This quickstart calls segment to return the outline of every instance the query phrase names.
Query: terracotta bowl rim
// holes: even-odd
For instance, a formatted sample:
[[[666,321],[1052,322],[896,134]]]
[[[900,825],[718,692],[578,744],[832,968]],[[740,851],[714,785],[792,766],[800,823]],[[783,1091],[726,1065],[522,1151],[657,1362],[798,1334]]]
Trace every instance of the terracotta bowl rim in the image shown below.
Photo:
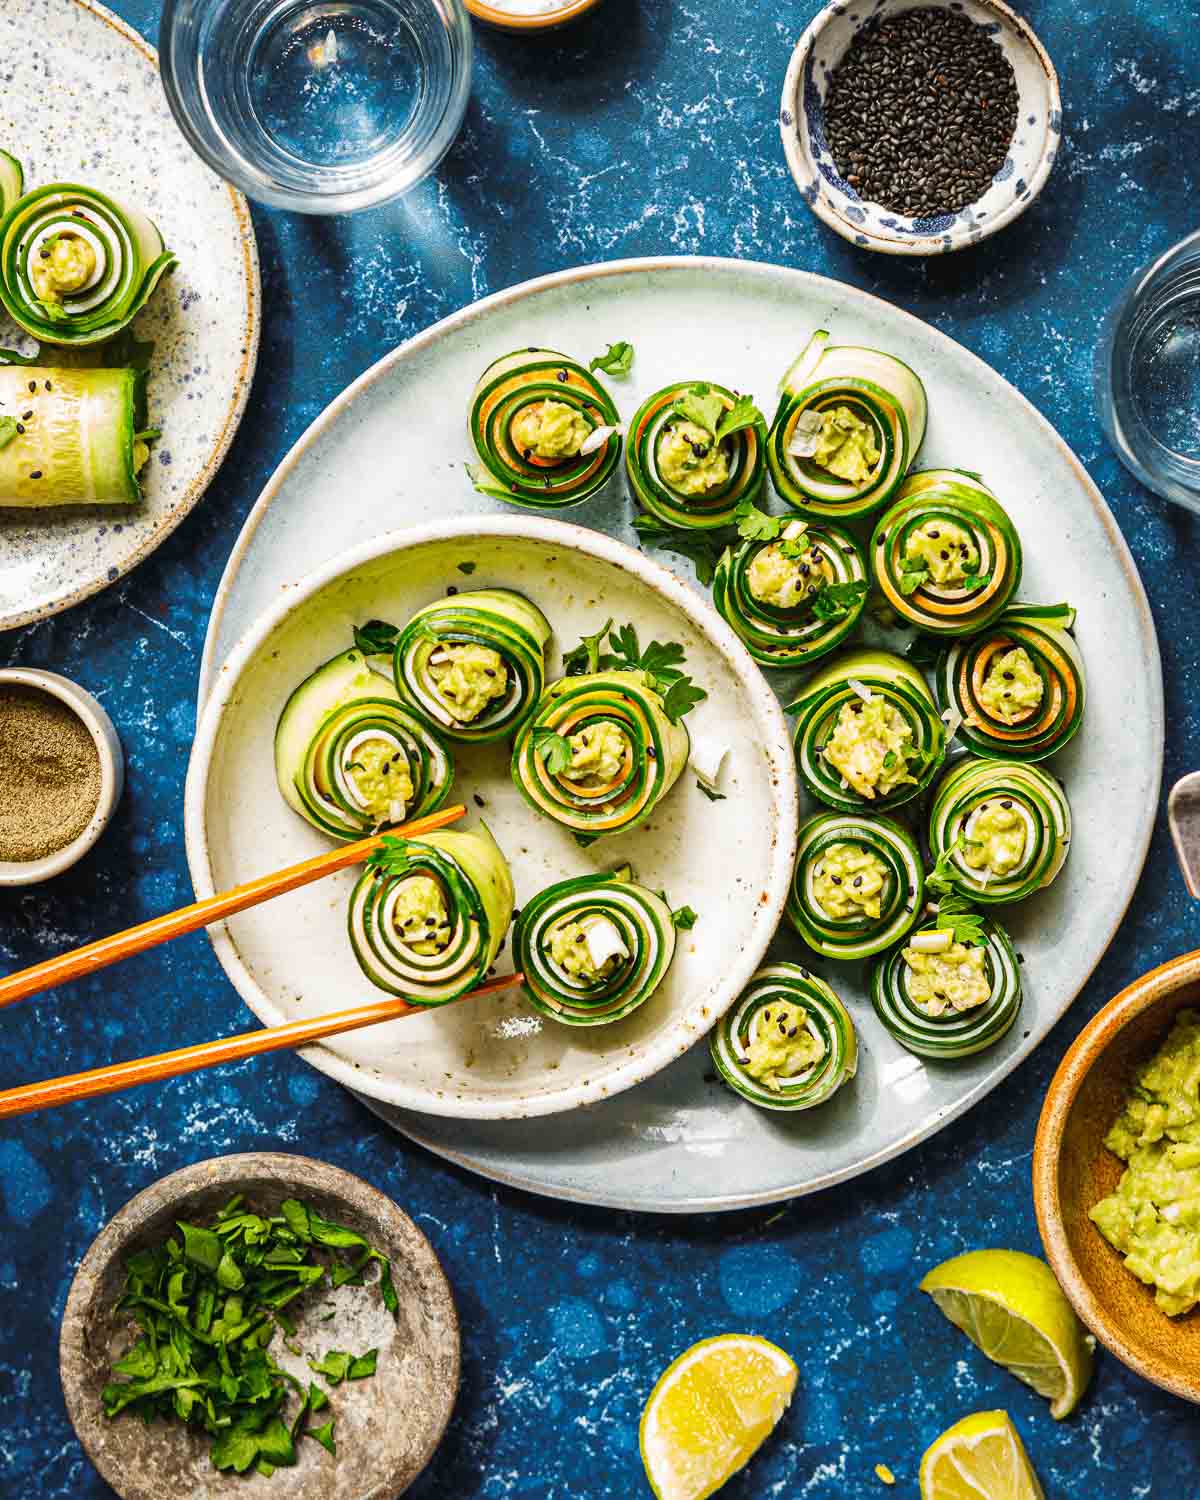
[[[1058,1190],[1059,1164],[1066,1124],[1086,1076],[1123,1030],[1146,1011],[1175,996],[1188,984],[1200,982],[1200,952],[1198,948],[1155,967],[1123,989],[1085,1025],[1062,1059],[1048,1087],[1036,1131],[1032,1167],[1033,1198],[1039,1231],[1051,1268],[1082,1321],[1114,1356],[1153,1384],[1194,1403],[1200,1403],[1200,1377],[1168,1371],[1142,1357],[1128,1344],[1124,1331],[1095,1296],[1071,1250],[1066,1233]]]

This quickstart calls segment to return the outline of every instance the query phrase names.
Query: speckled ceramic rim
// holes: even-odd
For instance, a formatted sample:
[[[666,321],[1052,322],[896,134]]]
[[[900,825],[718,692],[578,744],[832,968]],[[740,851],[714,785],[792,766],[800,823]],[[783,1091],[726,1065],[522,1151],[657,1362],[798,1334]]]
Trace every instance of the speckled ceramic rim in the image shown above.
[[[1153,969],[1118,994],[1084,1027],[1065,1055],[1049,1085],[1037,1127],[1032,1168],[1033,1192],[1038,1226],[1049,1263],[1080,1318],[1112,1354],[1145,1379],[1189,1401],[1200,1403],[1200,1380],[1189,1380],[1144,1360],[1132,1348],[1088,1283],[1071,1250],[1063,1219],[1059,1188],[1059,1163],[1067,1123],[1079,1091],[1091,1068],[1124,1028],[1148,1010],[1200,980],[1200,953],[1198,949]]]
[[[863,290],[797,269],[720,257],[644,257],[572,268],[521,283],[492,295],[440,321],[384,356],[334,399],[299,438],[265,486],[236,541],[214,599],[198,681],[198,709],[202,712],[217,669],[213,656],[222,617],[240,567],[257,530],[298,463],[353,406],[358,397],[410,358],[416,358],[443,336],[484,322],[495,309],[515,305],[548,289],[586,284],[607,277],[737,269],[739,274],[781,282],[826,298],[834,288],[847,303],[847,316],[853,316],[855,304],[884,305],[903,322],[907,320],[982,373],[1023,409],[1027,420],[1038,425],[1059,450],[1089,497],[1137,602],[1143,656],[1156,689],[1152,728],[1160,754],[1142,814],[1145,832],[1131,876],[1125,907],[1105,935],[1105,948],[1111,942],[1123,918],[1148,851],[1160,790],[1164,736],[1161,661],[1154,623],[1138,571],[1123,536],[1104,499],[1071,448],[1037,408],[981,358],[933,326]],[[950,1109],[853,1166],[796,1182],[784,1189],[752,1194],[718,1194],[673,1202],[672,1213],[730,1210],[782,1201],[844,1182],[887,1162],[940,1131],[979,1102],[1030,1054],[1079,993],[1062,996],[1061,1006],[1012,1053],[997,1070]],[[423,1137],[418,1120],[405,1120],[402,1132],[440,1156],[499,1183],[561,1199],[623,1209],[640,1208],[614,1193],[563,1192],[548,1188],[538,1179],[501,1171]]]
[[[542,32],[554,29],[579,18],[596,7],[600,0],[577,0],[559,10],[534,15],[514,14],[483,0],[465,0],[466,9],[475,18],[498,29],[518,33]]]
[[[820,174],[799,130],[805,70],[814,44],[830,21],[848,11],[847,0],[833,0],[810,22],[794,50],[785,75],[779,115],[780,135],[789,170],[807,205],[820,220],[857,248],[895,255],[917,256],[946,253],[982,241],[1021,215],[1037,197],[1050,174],[1058,137],[1048,140],[1028,181],[1028,197],[1015,199],[972,238],[964,238],[947,246],[942,235],[885,237],[861,225],[852,224],[833,210],[822,191],[813,197],[805,191]],[[991,11],[1032,50],[1044,71],[1049,92],[1049,109],[1061,113],[1061,98],[1057,74],[1048,54],[1029,23],[1001,0],[975,0],[978,5]],[[930,0],[890,0],[891,8],[897,12],[918,8]],[[890,1],[877,0],[876,13]]]
[[[73,1279],[65,1305],[59,1340],[60,1371],[67,1414],[85,1451],[104,1479],[121,1495],[122,1474],[110,1461],[111,1446],[106,1441],[106,1421],[92,1404],[85,1405],[79,1373],[88,1363],[87,1348],[94,1290],[109,1264],[135,1244],[145,1225],[171,1204],[182,1204],[195,1195],[226,1184],[269,1183],[290,1188],[303,1195],[319,1193],[341,1201],[363,1219],[385,1224],[416,1261],[445,1327],[451,1376],[439,1406],[419,1412],[428,1425],[418,1462],[423,1470],[440,1444],[457,1398],[461,1353],[458,1318],[452,1291],[437,1255],[418,1226],[389,1197],[359,1177],[320,1160],[292,1154],[255,1152],[229,1155],[197,1162],[159,1179],[126,1203],[107,1223],[86,1252]],[[416,1477],[411,1471],[396,1478],[402,1486]],[[279,1488],[281,1499],[289,1490],[285,1479]]]
[[[471,1119],[526,1118],[569,1110],[610,1097],[649,1078],[694,1045],[740,994],[761,960],[783,914],[794,860],[798,809],[797,775],[789,731],[779,701],[737,636],[706,601],[662,565],[605,534],[565,522],[521,516],[476,516],[393,531],[350,549],[293,586],[245,634],[220,673],[211,698],[200,716],[185,790],[185,835],[189,869],[199,899],[215,892],[206,821],[208,778],[226,709],[238,691],[244,673],[279,623],[334,581],[376,559],[438,542],[491,537],[530,541],[591,557],[619,568],[678,610],[723,658],[751,705],[770,778],[774,827],[778,830],[769,869],[763,872],[763,893],[752,939],[732,959],[715,994],[707,992],[633,1056],[579,1084],[519,1100],[466,1100],[429,1094],[386,1079],[364,1077],[364,1070],[318,1045],[300,1053],[312,1064],[353,1090],[407,1109]],[[266,1024],[280,1024],[290,1018],[271,1001],[244,964],[225,926],[207,929],[224,970],[252,1011]]]
[[[150,554],[172,533],[201,499],[216,474],[234,438],[247,405],[257,361],[261,326],[261,284],[257,245],[247,201],[239,191],[226,185],[238,224],[249,293],[245,309],[244,354],[224,420],[214,435],[203,469],[177,503],[161,517],[158,524],[122,562],[117,578],[110,578],[107,572],[51,603],[0,617],[0,631],[15,628],[48,618],[67,609],[119,581]],[[73,0],[76,5],[110,27],[158,69],[158,52],[135,30],[95,0]]]
[[[87,826],[75,840],[44,858],[25,862],[0,861],[0,887],[13,887],[40,883],[65,872],[92,848],[106,828],[119,801],[124,785],[124,760],[122,748],[111,718],[97,699],[87,691],[60,674],[40,669],[0,668],[0,686],[13,685],[39,689],[63,703],[75,713],[90,733],[98,754],[100,770],[100,791],[96,807]]]

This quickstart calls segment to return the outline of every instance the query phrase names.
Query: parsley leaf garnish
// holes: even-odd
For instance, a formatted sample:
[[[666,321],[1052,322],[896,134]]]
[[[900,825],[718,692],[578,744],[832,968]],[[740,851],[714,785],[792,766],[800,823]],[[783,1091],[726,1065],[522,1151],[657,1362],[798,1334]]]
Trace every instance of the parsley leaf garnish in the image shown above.
[[[548,725],[535,725],[532,730],[534,753],[542,759],[549,775],[557,775],[571,765],[572,753],[569,741]]]
[[[901,594],[906,596],[910,595],[927,580],[929,570],[927,562],[923,559],[918,559],[911,561],[906,561],[902,564],[899,576],[898,583]]]
[[[939,901],[934,930],[947,930],[951,932],[953,941],[968,947],[982,947],[986,941],[982,916],[971,909],[967,901],[958,894],[943,896]]]
[[[716,440],[717,426],[726,411],[724,403],[719,395],[715,394],[707,383],[699,382],[678,393],[672,404],[672,409],[676,416],[701,428]]]
[[[966,844],[965,834],[960,833],[938,858],[926,881],[927,888],[940,895],[952,893],[954,888],[951,876],[954,855]]]
[[[696,783],[697,789],[701,791],[710,801],[726,800],[726,795],[708,786],[697,778]]]
[[[724,528],[719,531],[691,533],[674,529],[650,515],[641,514],[634,518],[632,525],[640,536],[654,545],[690,558],[695,568],[698,582],[706,587],[711,583],[717,563],[728,542],[729,533]]]
[[[865,581],[848,581],[842,583],[824,586],[813,596],[811,606],[813,615],[822,622],[831,622],[845,618],[866,594],[869,587]]]
[[[405,839],[386,834],[382,836],[380,847],[372,852],[366,861],[367,867],[391,875],[403,874],[409,867],[409,861]]]
[[[380,620],[371,620],[362,626],[355,626],[353,632],[355,646],[365,655],[389,653],[393,650],[399,631],[393,624]]]
[[[614,630],[610,619],[601,630],[584,638],[564,659],[567,675],[610,670],[641,670],[653,679],[652,685],[663,701],[664,713],[675,723],[706,697],[706,691],[698,687],[683,673],[684,649],[679,643],[652,641],[643,651],[635,628],[630,622]],[[609,650],[602,650],[606,633]]]
[[[694,684],[690,679],[680,678],[670,686],[663,698],[663,710],[669,720],[676,724],[699,703],[707,699],[707,692]]]
[[[737,503],[735,518],[739,536],[746,540],[761,541],[770,541],[776,538],[788,522],[783,518],[771,516],[760,510],[751,499],[745,498]]]
[[[577,646],[564,657],[564,675],[592,674],[600,670],[601,645],[605,636],[611,628],[613,621],[611,616],[595,634],[583,636]]]
[[[598,369],[609,375],[620,377],[628,376],[634,357],[634,346],[626,341],[618,341],[609,345],[604,354],[595,357],[589,361],[588,370],[593,371]]]
[[[674,927],[679,930],[691,930],[695,925],[698,919],[698,915],[695,910],[688,905],[684,905],[671,911],[671,920]]]
[[[735,400],[734,406],[726,411],[718,423],[715,436],[718,443],[737,432],[750,427],[755,427],[765,430],[765,420],[761,412],[750,397],[746,395],[738,395]]]
[[[964,575],[961,586],[965,589],[970,590],[978,589],[986,583],[988,575],[973,572],[969,572]]]

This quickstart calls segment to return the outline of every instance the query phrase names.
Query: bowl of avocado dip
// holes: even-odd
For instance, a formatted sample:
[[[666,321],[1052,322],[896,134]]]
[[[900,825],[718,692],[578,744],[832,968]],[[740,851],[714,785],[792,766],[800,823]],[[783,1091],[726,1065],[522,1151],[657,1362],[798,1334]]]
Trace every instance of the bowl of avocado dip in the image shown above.
[[[1200,952],[1193,951],[1153,970],[1116,996],[1085,1026],[1063,1059],[1049,1087],[1037,1131],[1033,1162],[1035,1207],[1048,1261],[1082,1320],[1111,1353],[1141,1376],[1190,1401],[1200,1402]]]

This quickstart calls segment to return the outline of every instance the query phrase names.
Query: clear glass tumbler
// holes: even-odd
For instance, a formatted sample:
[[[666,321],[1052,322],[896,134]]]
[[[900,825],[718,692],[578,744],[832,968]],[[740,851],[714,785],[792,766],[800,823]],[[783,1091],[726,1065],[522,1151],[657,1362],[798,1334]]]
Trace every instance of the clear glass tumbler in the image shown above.
[[[1163,497],[1200,513],[1200,230],[1164,253],[1134,276],[1106,320],[1096,362],[1096,400],[1100,418],[1111,444],[1136,478]]]
[[[335,213],[367,208],[406,191],[434,169],[454,140],[463,118],[470,90],[472,45],[469,19],[461,0],[164,0],[160,37],[161,74],[170,106],[189,143],[219,174],[259,201],[305,213]]]

